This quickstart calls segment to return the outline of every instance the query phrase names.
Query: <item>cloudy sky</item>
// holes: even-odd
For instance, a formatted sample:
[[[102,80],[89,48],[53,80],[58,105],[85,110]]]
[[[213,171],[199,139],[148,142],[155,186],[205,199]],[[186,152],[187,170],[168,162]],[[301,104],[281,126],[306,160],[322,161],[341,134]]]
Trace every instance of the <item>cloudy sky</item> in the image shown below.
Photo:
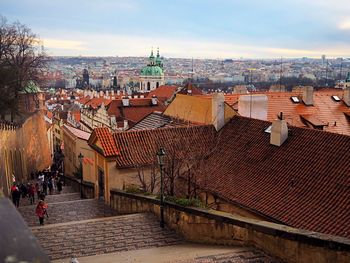
[[[151,47],[160,47],[161,54],[167,57],[222,58],[242,58],[313,57],[320,57],[323,53],[330,57],[350,57],[350,7],[349,0],[170,0],[62,0],[58,1],[44,0],[0,0],[0,14],[10,21],[17,20],[29,26],[42,39],[49,55],[117,56],[148,56]]]

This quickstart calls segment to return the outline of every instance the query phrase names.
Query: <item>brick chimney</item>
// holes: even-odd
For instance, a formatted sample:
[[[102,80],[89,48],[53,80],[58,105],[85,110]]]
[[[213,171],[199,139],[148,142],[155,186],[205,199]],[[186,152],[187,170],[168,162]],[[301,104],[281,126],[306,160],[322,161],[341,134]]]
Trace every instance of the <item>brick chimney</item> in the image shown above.
[[[304,87],[303,88],[303,92],[302,99],[305,105],[310,106],[314,105],[313,104],[313,89],[315,89],[311,86],[306,86]]]
[[[281,146],[285,141],[288,137],[288,130],[287,123],[283,118],[282,112],[277,120],[276,120],[272,123],[270,140],[270,144],[277,146]]]
[[[151,99],[152,105],[154,106],[158,104],[158,101],[156,96],[154,94]]]
[[[344,91],[343,100],[345,104],[349,107],[350,107],[350,86],[346,86],[348,87],[345,87]]]
[[[241,116],[258,119],[263,120],[267,120],[268,99],[266,95],[260,95],[257,94],[253,95],[242,95],[239,97],[238,106],[238,112]]]
[[[124,107],[130,106],[129,105],[129,98],[125,96],[125,97],[122,98],[122,103]]]
[[[222,93],[214,93],[212,99],[212,122],[216,130],[217,131],[218,131],[224,126],[225,122],[224,113],[225,113],[224,108],[224,100],[225,102],[224,94]]]

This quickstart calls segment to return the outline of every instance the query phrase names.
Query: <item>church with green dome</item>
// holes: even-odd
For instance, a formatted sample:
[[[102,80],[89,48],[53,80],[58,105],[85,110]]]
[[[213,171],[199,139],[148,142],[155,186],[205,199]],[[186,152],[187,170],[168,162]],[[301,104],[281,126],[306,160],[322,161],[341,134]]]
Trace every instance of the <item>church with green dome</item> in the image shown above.
[[[140,78],[140,82],[139,91],[142,92],[148,92],[153,90],[159,87],[160,86],[165,84],[164,77],[164,73],[163,64],[159,53],[159,49],[157,50],[157,54],[158,55],[154,56],[152,48],[151,54],[149,58],[149,62],[146,66],[141,69]]]

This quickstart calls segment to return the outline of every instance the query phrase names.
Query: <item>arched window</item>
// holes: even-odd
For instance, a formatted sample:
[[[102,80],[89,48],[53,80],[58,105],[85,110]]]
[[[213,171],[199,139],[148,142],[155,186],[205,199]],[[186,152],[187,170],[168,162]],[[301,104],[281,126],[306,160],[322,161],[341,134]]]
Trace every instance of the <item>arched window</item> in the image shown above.
[[[156,88],[160,87],[159,86],[159,82],[156,82]]]
[[[147,82],[147,90],[150,90],[150,82]]]

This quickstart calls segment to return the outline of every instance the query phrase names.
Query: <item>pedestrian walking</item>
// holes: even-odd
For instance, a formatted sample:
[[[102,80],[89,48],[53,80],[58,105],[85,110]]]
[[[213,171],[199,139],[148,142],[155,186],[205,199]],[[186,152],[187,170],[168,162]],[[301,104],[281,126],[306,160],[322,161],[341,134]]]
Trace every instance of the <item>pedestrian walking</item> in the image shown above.
[[[30,202],[30,204],[34,204],[35,202],[35,194],[36,190],[34,185],[31,182],[28,187],[28,194]]]
[[[37,198],[40,199],[40,197],[41,191],[40,186],[38,181],[35,185],[35,190],[37,194]]]
[[[39,200],[39,202],[36,208],[36,215],[37,215],[39,219],[39,223],[40,225],[44,225],[44,220],[45,214],[48,218],[47,210],[48,206],[44,201],[45,200]]]
[[[43,194],[47,195],[47,191],[48,185],[46,180],[42,183],[43,193]]]
[[[53,193],[53,180],[51,177],[48,181],[48,185],[47,183],[49,190],[49,194],[52,195]]]
[[[11,188],[11,190],[12,200],[15,206],[18,207],[19,207],[20,197],[21,197],[21,193],[17,185],[14,182],[14,184]]]
[[[59,193],[60,194],[62,190],[62,185],[63,187],[62,183],[63,182],[59,179],[57,183],[57,189]]]

